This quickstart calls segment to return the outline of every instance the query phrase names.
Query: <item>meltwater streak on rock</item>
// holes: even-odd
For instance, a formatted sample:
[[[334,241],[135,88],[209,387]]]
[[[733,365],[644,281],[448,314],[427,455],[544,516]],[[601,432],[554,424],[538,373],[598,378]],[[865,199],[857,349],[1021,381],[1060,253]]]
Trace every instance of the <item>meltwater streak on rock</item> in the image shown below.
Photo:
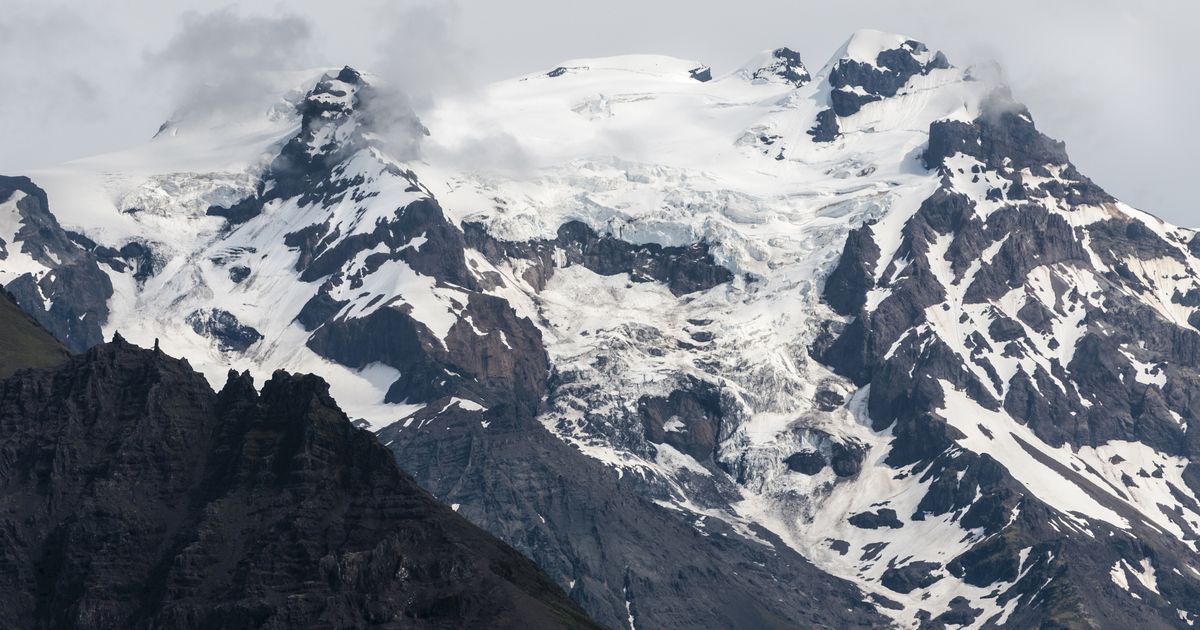
[[[182,360],[132,346],[118,337],[54,368],[21,372],[0,382],[0,570],[0,617],[19,628],[379,627],[388,628],[500,627],[597,628],[533,563],[438,503],[398,469],[391,454],[368,433],[354,428],[331,400],[323,380],[278,372],[257,393],[248,375],[232,373],[218,394]],[[0,339],[7,342],[13,333],[5,327]]]

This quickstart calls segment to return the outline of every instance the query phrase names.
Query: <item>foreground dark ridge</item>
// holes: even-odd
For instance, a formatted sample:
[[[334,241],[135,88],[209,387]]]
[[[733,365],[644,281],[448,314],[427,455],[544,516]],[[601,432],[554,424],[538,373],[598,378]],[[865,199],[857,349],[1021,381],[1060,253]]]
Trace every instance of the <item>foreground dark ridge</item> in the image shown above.
[[[368,433],[354,428],[329,396],[326,383],[317,377],[278,372],[257,392],[249,375],[232,373],[218,394],[185,361],[133,346],[118,337],[54,368],[24,370],[0,382],[0,625],[29,628],[328,628],[597,627],[530,561],[437,502],[397,467],[391,454]]]

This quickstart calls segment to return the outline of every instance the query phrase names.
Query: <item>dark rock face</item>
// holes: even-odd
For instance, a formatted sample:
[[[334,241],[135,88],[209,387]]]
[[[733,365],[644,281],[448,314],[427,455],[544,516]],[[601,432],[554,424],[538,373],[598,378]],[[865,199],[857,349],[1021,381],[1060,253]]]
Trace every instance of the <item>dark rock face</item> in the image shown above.
[[[881,258],[871,224],[852,230],[824,289],[824,299],[844,320],[826,323],[811,353],[825,364],[868,389],[867,408],[874,430],[889,430],[892,440],[884,461],[901,475],[916,474],[927,489],[911,515],[885,507],[851,516],[848,523],[864,529],[903,528],[905,522],[943,517],[983,536],[946,564],[901,561],[885,570],[880,582],[893,591],[908,593],[950,576],[973,586],[998,588],[997,604],[1024,598],[1007,621],[1012,627],[1172,627],[1197,607],[1183,595],[1200,589],[1196,579],[1168,568],[1179,558],[1195,557],[1198,535],[1187,521],[1200,507],[1177,488],[1171,492],[1175,504],[1159,508],[1184,533],[1182,539],[1166,532],[1127,502],[1145,481],[1164,478],[1165,470],[1144,470],[1101,488],[1089,465],[1057,463],[1038,447],[981,417],[976,428],[988,441],[1008,437],[1036,461],[1130,523],[1127,529],[1112,529],[1104,520],[1086,519],[1085,533],[1057,528],[1058,511],[1039,500],[990,454],[963,449],[964,410],[947,406],[949,388],[967,396],[979,410],[1001,410],[1051,448],[1084,448],[1131,441],[1190,463],[1199,454],[1192,428],[1199,377],[1197,317],[1164,316],[1160,300],[1194,311],[1194,241],[1113,209],[1113,199],[1071,166],[1062,144],[1039,133],[1026,109],[997,92],[976,121],[933,122],[924,165],[937,171],[941,185],[904,224],[899,248],[890,260]],[[1112,596],[1112,574],[1119,563],[1154,567],[1155,576],[1169,575],[1174,585],[1153,591],[1130,586],[1139,599]],[[976,621],[982,612],[963,597],[939,615],[924,613],[921,627],[938,628]],[[986,199],[970,197],[956,182],[990,182]],[[1078,221],[1073,214],[1083,205],[1112,217]],[[868,305],[868,292],[887,288],[882,299]],[[1163,282],[1188,281],[1182,288],[1164,291]],[[1150,272],[1155,265],[1166,265],[1172,272]],[[958,324],[938,324],[943,313]],[[975,160],[967,173],[962,157]]]
[[[992,341],[999,342],[1005,342],[1019,339],[1024,336],[1024,329],[1020,324],[1013,320],[1001,315],[992,321],[988,329],[988,334]]]
[[[74,351],[78,352],[102,341],[101,329],[108,319],[108,301],[113,291],[110,279],[100,268],[95,254],[72,240],[69,233],[60,226],[51,211],[45,192],[25,177],[0,177],[0,204],[9,201],[16,193],[25,195],[15,204],[22,220],[14,243],[3,243],[0,258],[8,258],[10,250],[23,252],[51,271],[36,277],[28,272],[12,280],[6,287],[23,309]]]
[[[1017,170],[1032,166],[1043,168],[1047,165],[1065,165],[1068,160],[1064,143],[1045,136],[1037,130],[1027,109],[1013,102],[1007,94],[1000,92],[987,102],[987,109],[982,117],[971,123],[956,121],[935,121],[930,128],[929,145],[924,155],[926,168],[933,168],[942,164],[945,158],[957,153],[974,156],[991,168],[1003,167],[1007,158]]]
[[[1106,263],[1115,265],[1127,258],[1134,258],[1142,260],[1151,260],[1161,258],[1168,258],[1185,263],[1185,256],[1179,249],[1168,242],[1140,221],[1116,218],[1096,222],[1088,226],[1088,234],[1096,244],[1096,249]]]
[[[232,313],[219,309],[203,309],[192,312],[186,320],[196,334],[212,338],[223,351],[244,351],[252,345],[262,339],[262,335],[252,327],[241,324]]]
[[[806,132],[812,137],[814,142],[832,142],[840,135],[840,129],[837,120],[837,116],[833,109],[826,109],[819,112],[816,117],[816,122],[813,128]]]
[[[937,628],[943,628],[955,626],[968,626],[982,613],[984,609],[972,608],[966,598],[960,596],[952,599],[948,610],[932,620],[928,627]],[[922,628],[927,626],[923,623]]]
[[[807,438],[806,442],[809,446],[785,458],[784,462],[791,471],[809,475],[818,474],[828,466],[837,477],[853,477],[861,471],[863,461],[868,450],[865,445],[853,439],[834,435],[818,429],[803,429],[800,433]]]
[[[898,567],[889,567],[881,577],[881,583],[886,587],[896,592],[907,594],[918,588],[925,588],[935,583],[943,577],[934,573],[940,566],[935,563],[925,562],[914,562]]]
[[[249,267],[239,265],[237,266],[230,267],[229,276],[232,281],[239,284],[251,275],[252,271]]]
[[[446,382],[446,375],[437,363],[437,350],[428,329],[401,308],[384,307],[365,317],[332,322],[320,327],[308,340],[307,346],[318,354],[349,367],[359,369],[373,362],[379,362],[401,371],[402,375],[389,391],[387,401],[392,402],[429,402],[441,397],[451,390]]]
[[[297,321],[308,331],[315,330],[333,318],[350,301],[342,300],[337,300],[331,297],[328,292],[321,291],[316,294],[305,303],[297,317]]]
[[[546,431],[535,418],[514,416],[511,408],[493,408],[483,413],[450,409],[422,428],[419,420],[406,429],[399,423],[379,432],[379,439],[391,443],[399,461],[443,500],[461,504],[461,513],[529,555],[561,584],[571,584],[570,595],[597,620],[611,627],[627,627],[630,614],[639,628],[728,627],[881,627],[887,623],[852,585],[820,571],[765,529],[756,530],[771,546],[749,541],[717,519],[710,519],[701,530],[677,513],[654,504],[631,474],[622,476]]]
[[[646,440],[656,444],[667,444],[701,462],[713,462],[718,436],[721,430],[720,396],[716,388],[704,383],[694,382],[691,389],[674,391],[667,398],[646,396],[638,400],[638,412],[645,427]]]
[[[118,252],[122,259],[133,268],[133,277],[139,282],[144,282],[150,277],[157,273],[161,268],[160,258],[155,255],[151,247],[145,243],[131,242],[123,246]]]
[[[815,399],[816,407],[822,411],[832,411],[844,405],[846,401],[843,395],[834,391],[826,389],[820,389],[816,392]]]
[[[865,512],[853,515],[847,521],[852,525],[864,529],[877,529],[883,527],[898,529],[903,527],[903,523],[898,520],[896,510],[889,508],[882,508],[872,512]]]
[[[463,235],[446,218],[439,204],[433,198],[421,198],[395,211],[391,219],[377,223],[374,230],[338,239],[338,230],[325,224],[315,224],[286,236],[284,243],[300,251],[296,269],[301,272],[301,281],[312,281],[334,275],[333,284],[347,282],[353,287],[360,286],[363,278],[390,260],[403,261],[416,272],[469,288],[475,287],[475,278],[468,272],[463,256]],[[359,276],[339,277],[336,273],[361,252],[375,249],[386,246],[390,252],[378,252],[369,257]],[[408,171],[401,176],[415,186],[416,176]],[[406,246],[419,237],[426,241],[419,247]]]
[[[326,384],[314,377],[278,373],[257,393],[247,375],[233,374],[219,395],[185,363],[117,340],[50,370],[24,372],[0,382],[1,521],[3,534],[0,610],[7,621],[29,628],[388,627],[596,627],[530,561],[465,521],[417,487],[369,433],[354,429],[328,396]]]
[[[824,456],[817,451],[808,450],[799,452],[791,455],[783,461],[791,471],[807,475],[815,475],[825,468],[826,464]]]
[[[425,325],[412,318],[409,305],[385,306],[364,317],[334,320],[318,328],[309,339],[308,348],[347,367],[360,368],[376,361],[395,368],[402,374],[390,388],[385,399],[389,402],[429,402],[457,392],[487,404],[512,404],[532,413],[544,393],[549,369],[538,331],[528,319],[518,318],[506,302],[491,295],[473,294],[468,298],[465,313],[469,318],[460,319],[451,329],[444,343],[438,341]],[[477,335],[475,327],[488,333]]]
[[[929,61],[922,63],[915,57],[929,50],[920,42],[908,41],[899,48],[881,51],[877,56],[874,65],[851,59],[842,59],[832,69],[829,80],[831,85],[837,90],[854,87],[862,88],[867,94],[882,97],[893,97],[914,75],[927,74],[935,69],[945,69],[950,67],[946,57],[938,52]],[[850,115],[858,110],[850,112],[838,115]]]
[[[865,104],[877,101],[882,100],[882,96],[871,94],[860,94],[853,92],[838,90],[832,90],[829,96],[830,108],[836,116],[843,118],[850,116],[858,112]]]
[[[835,474],[840,477],[852,477],[861,471],[862,463],[867,451],[864,445],[851,442],[832,441],[830,464]]]
[[[699,66],[699,67],[689,70],[689,76],[694,79],[700,82],[707,82],[712,80],[711,68],[707,66]]]
[[[546,392],[550,366],[542,342],[541,333],[528,318],[518,317],[506,300],[487,294],[472,294],[465,308],[471,320],[460,319],[451,329],[446,341],[447,364],[463,375],[462,391],[491,405],[510,405],[521,414],[535,414]],[[479,335],[472,326],[472,321],[485,334]]]
[[[839,314],[848,315],[857,313],[865,302],[867,293],[874,287],[874,270],[879,261],[880,251],[873,237],[872,229],[868,224],[851,230],[842,255],[837,265],[826,280],[823,296],[827,303]]]
[[[708,289],[733,279],[733,273],[715,262],[706,243],[702,242],[686,247],[670,247],[652,243],[637,245],[623,241],[610,235],[600,235],[582,222],[570,221],[559,227],[557,238],[551,241],[508,242],[493,238],[482,224],[468,222],[463,226],[467,244],[495,262],[520,258],[539,263],[527,272],[526,280],[539,291],[554,273],[556,252],[560,253],[568,265],[579,264],[600,275],[629,274],[634,281],[657,281],[666,284],[675,296]]]
[[[134,278],[139,284],[144,282],[161,270],[163,262],[161,258],[157,256],[149,244],[136,241],[132,241],[117,249],[99,245],[84,235],[76,232],[66,231],[65,233],[70,240],[95,256],[98,262],[102,263],[119,273],[131,272]]]
[[[760,79],[777,78],[795,87],[800,87],[808,83],[812,79],[802,61],[799,53],[788,48],[779,48],[772,51],[770,64],[755,70],[752,74],[752,79]]]
[[[930,244],[971,207],[963,196],[939,191],[922,203],[913,219],[904,227],[899,256],[913,256],[913,261],[900,277],[890,283],[892,291],[872,313],[864,313],[849,324],[823,354],[823,360],[861,384],[867,382],[865,370],[885,355],[898,338],[924,319],[924,310],[944,299],[944,289],[936,282],[931,265],[923,255],[929,251]],[[863,227],[851,232],[843,256],[826,285],[823,296],[833,309],[844,314],[861,313],[866,302],[866,294],[874,285],[874,270],[881,261],[869,227]],[[890,263],[881,276],[888,279],[895,267]],[[872,400],[887,393],[872,391]],[[925,353],[936,349],[925,348]]]
[[[1009,198],[1016,200],[1026,199],[1028,194],[1017,171],[1030,167],[1037,174],[1048,173],[1048,167],[1062,167],[1062,178],[1043,183],[1032,194],[1039,197],[1047,195],[1063,200],[1072,205],[1095,205],[1114,202],[1113,198],[1080,173],[1069,163],[1064,144],[1045,135],[1038,131],[1028,110],[1014,101],[1007,91],[1001,89],[985,101],[982,116],[970,123],[955,121],[936,121],[930,126],[928,147],[922,157],[927,168],[938,168],[948,156],[958,153],[974,157],[991,169],[999,169],[1012,183]]]

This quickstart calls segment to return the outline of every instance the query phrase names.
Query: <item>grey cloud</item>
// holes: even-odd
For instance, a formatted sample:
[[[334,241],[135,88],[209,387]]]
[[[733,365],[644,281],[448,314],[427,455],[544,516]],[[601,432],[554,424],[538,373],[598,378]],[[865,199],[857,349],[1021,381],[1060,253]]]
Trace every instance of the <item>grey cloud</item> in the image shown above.
[[[376,5],[371,17],[378,30],[373,53],[369,59],[373,88],[363,105],[370,113],[376,132],[388,141],[394,155],[402,159],[410,159],[419,155],[421,141],[427,130],[413,119],[432,107],[438,95],[450,91],[463,91],[470,83],[467,77],[470,55],[460,36],[459,8],[456,2],[433,0],[414,4],[390,3]]]
[[[4,148],[0,152],[0,173],[11,174],[76,158],[113,150],[144,141],[161,121],[159,91],[146,83],[136,64],[142,46],[138,38],[157,32],[156,21],[146,14],[136,30],[106,3],[64,3],[53,0],[0,0],[0,83],[5,91],[0,103],[0,134]]]
[[[4,86],[5,96],[0,102],[0,129],[19,136],[23,127],[51,128],[60,120],[66,118],[100,120],[108,113],[103,109],[91,106],[101,90],[96,77],[103,69],[85,56],[102,35],[84,19],[61,7],[18,4],[4,10],[0,23],[0,58],[6,61],[0,65],[0,85]]]
[[[452,150],[443,148],[437,150],[446,152],[435,156],[441,161],[447,161],[460,165],[465,169],[479,173],[509,176],[522,176],[533,172],[533,161],[517,138],[508,133],[500,131],[483,131],[466,138]]]
[[[307,20],[297,15],[270,17],[240,14],[235,8],[229,7],[206,13],[190,12],[182,16],[180,28],[160,50],[145,55],[148,69],[162,77],[172,91],[175,106],[180,116],[228,114],[270,103],[277,83],[272,74],[302,67],[312,30]]]
[[[381,5],[371,16],[380,32],[376,40],[378,47],[369,71],[381,78],[386,85],[403,92],[418,109],[428,107],[436,95],[445,91],[465,89],[470,83],[469,72],[472,54],[464,42],[459,22],[461,10],[456,2],[434,0],[413,5],[390,3]]]

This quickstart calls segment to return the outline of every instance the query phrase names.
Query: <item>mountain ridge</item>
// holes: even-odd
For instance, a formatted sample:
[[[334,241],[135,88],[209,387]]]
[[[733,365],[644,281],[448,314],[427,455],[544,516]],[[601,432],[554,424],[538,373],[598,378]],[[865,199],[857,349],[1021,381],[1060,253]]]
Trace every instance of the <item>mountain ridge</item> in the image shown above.
[[[385,627],[459,627],[465,623],[539,627],[597,627],[525,558],[468,523],[418,487],[371,436],[350,426],[318,378],[277,373],[258,392],[248,374],[231,372],[226,386],[216,393],[182,360],[132,346],[118,336],[57,367],[23,372],[0,382],[4,497],[0,510],[5,532],[3,618],[30,627],[274,627],[362,625]]]

